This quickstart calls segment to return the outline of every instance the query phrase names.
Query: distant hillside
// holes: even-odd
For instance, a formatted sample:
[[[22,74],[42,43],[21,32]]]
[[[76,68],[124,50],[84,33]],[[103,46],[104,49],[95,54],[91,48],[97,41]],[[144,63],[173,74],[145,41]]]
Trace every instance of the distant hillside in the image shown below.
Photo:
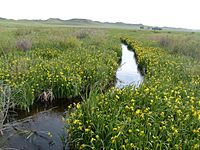
[[[94,21],[87,19],[77,19],[63,20],[56,18],[51,18],[43,21],[49,24],[60,24],[64,25],[79,26],[83,26],[100,27],[117,28],[122,28],[135,29],[135,28],[139,29],[142,24],[128,24],[120,22],[113,23],[107,22]]]
[[[151,30],[157,28],[162,29],[160,30],[177,31],[187,31],[191,32],[194,31],[198,31],[199,33],[199,30],[193,30],[181,28],[165,27],[154,27],[141,24],[131,24],[120,22],[110,23],[112,22],[105,22],[95,21],[87,19],[82,19],[76,18],[67,20],[63,20],[58,18],[50,18],[46,20],[29,20],[25,19],[17,20],[2,18],[0,16],[0,20],[5,21],[9,21],[17,23],[36,23],[52,25],[64,25],[69,26],[86,27],[92,27],[109,28],[113,28],[130,29],[136,29],[147,30]]]
[[[97,25],[99,23],[101,22],[96,23],[98,22],[96,22],[91,20],[83,19],[77,19],[63,20],[56,18],[50,18],[48,19],[43,21],[43,22],[52,24],[56,24],[71,25]]]
[[[4,18],[0,17],[0,20],[6,20],[6,18]]]

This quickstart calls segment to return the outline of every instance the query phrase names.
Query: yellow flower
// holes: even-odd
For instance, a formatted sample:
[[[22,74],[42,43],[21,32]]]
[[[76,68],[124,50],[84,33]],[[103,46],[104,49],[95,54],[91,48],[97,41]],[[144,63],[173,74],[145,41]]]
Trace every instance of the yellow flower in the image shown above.
[[[91,129],[87,128],[86,127],[85,132],[89,132],[90,130]]]
[[[80,104],[79,103],[76,105],[77,109],[80,109]]]
[[[139,115],[141,112],[140,108],[139,110],[138,108],[135,113],[137,114],[135,115]]]
[[[95,138],[91,138],[91,142],[96,141],[96,139]]]
[[[120,98],[117,94],[116,97],[116,99],[119,99]]]
[[[95,139],[99,139],[99,135],[94,136],[97,138]]]
[[[126,145],[129,141],[128,139],[125,139],[125,140]]]
[[[113,131],[117,131],[117,128],[113,128]]]
[[[144,131],[140,131],[139,135],[142,136],[146,135],[145,134]]]

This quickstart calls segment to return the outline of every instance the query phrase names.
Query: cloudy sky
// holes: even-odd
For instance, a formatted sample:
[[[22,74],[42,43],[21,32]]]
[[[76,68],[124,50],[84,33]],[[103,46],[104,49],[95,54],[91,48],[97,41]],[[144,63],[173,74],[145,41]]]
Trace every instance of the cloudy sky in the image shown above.
[[[161,26],[181,27],[195,29],[200,29],[200,0],[1,0],[0,5],[0,17],[3,17],[11,19],[38,19],[59,18],[67,20],[73,18],[78,18],[91,19],[97,21],[119,22],[132,23],[141,23],[146,25]]]

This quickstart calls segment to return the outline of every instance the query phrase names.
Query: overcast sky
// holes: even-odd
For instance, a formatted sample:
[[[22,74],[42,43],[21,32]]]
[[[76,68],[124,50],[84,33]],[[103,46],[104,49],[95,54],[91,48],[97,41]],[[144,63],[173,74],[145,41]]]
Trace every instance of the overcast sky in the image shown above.
[[[97,21],[119,22],[132,23],[141,23],[147,25],[160,26],[181,27],[195,29],[200,29],[200,0],[0,0],[0,17],[3,17],[11,19],[38,19],[59,18],[67,20],[73,18],[78,18],[91,19]]]

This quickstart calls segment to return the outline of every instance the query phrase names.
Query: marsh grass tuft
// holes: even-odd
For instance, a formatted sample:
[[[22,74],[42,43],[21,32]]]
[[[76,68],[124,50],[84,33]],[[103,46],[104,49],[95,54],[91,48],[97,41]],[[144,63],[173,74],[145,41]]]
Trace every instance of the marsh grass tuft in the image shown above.
[[[4,128],[3,126],[6,120],[9,110],[9,109],[13,108],[14,109],[17,104],[14,100],[14,97],[16,92],[15,90],[14,92],[10,86],[3,83],[3,81],[0,81],[0,134],[3,135],[3,128]]]
[[[29,40],[25,39],[21,39],[16,42],[16,47],[21,50],[25,52],[31,49],[32,45],[32,42]]]

